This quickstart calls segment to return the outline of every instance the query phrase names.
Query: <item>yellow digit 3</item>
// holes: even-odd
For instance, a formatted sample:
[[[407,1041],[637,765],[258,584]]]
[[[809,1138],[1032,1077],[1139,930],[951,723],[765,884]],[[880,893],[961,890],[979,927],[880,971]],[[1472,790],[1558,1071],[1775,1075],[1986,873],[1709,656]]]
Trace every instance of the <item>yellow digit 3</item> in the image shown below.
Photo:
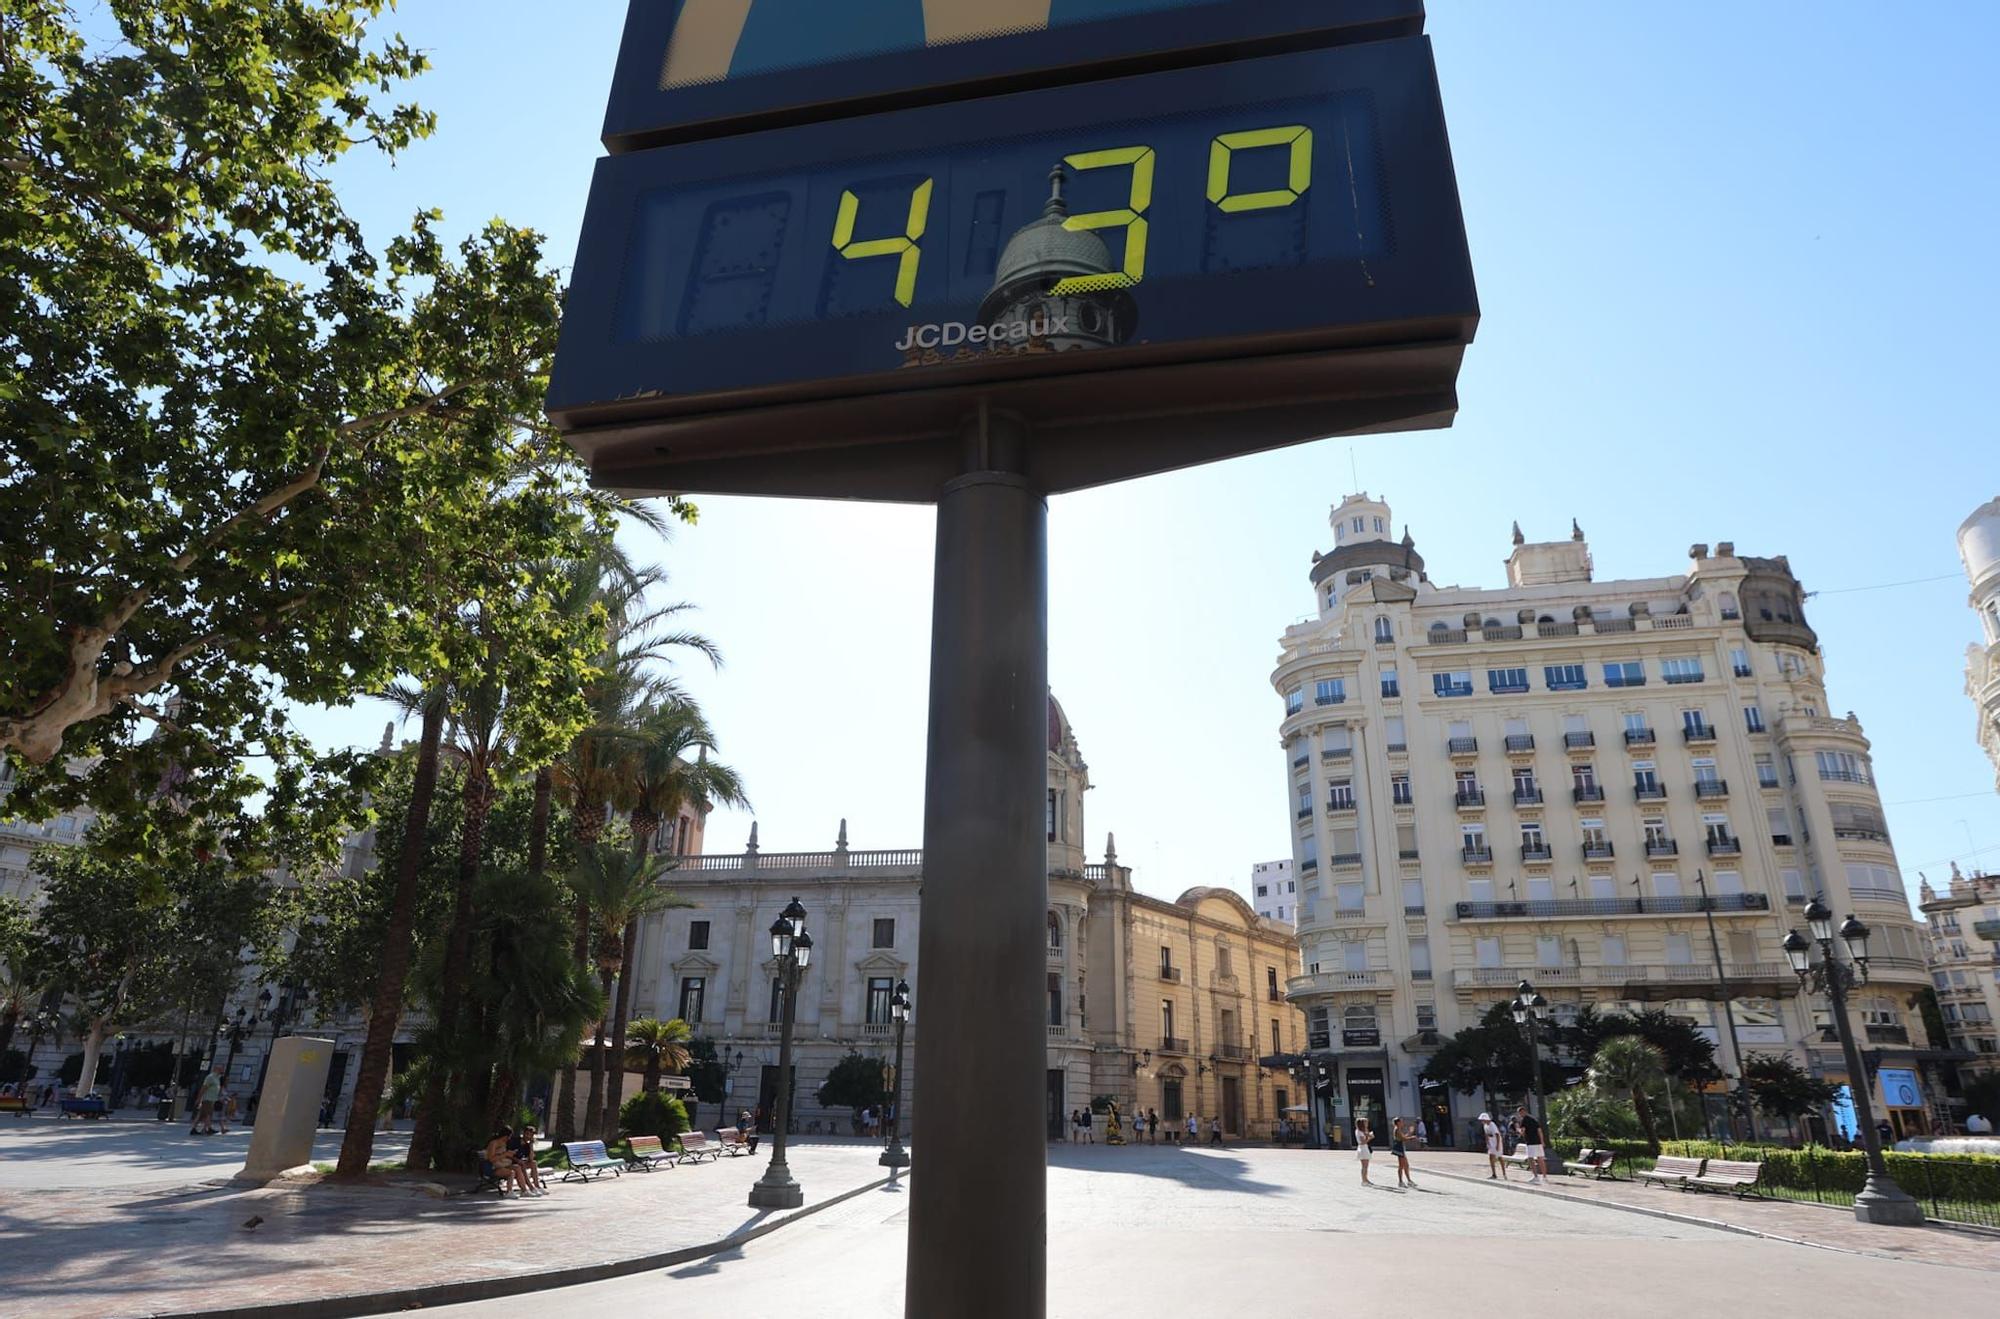
[[[1065,164],[1078,171],[1128,165],[1133,169],[1127,208],[1073,215],[1065,221],[1064,228],[1075,231],[1122,227],[1127,231],[1122,272],[1064,278],[1054,286],[1051,293],[1057,296],[1131,287],[1144,280],[1149,222],[1144,216],[1151,203],[1156,160],[1155,150],[1146,146],[1131,146],[1076,154],[1065,157]]]
[[[832,244],[844,258],[851,260],[897,255],[899,262],[895,292],[896,302],[905,307],[912,305],[922,253],[920,242],[925,233],[935,180],[927,177],[913,190],[903,236],[855,240],[854,231],[860,207],[859,197],[852,190],[843,190],[836,217]]]
[[[1218,135],[1212,142],[1209,162],[1207,198],[1226,214],[1286,207],[1296,203],[1311,183],[1313,134],[1309,128],[1300,124]],[[1237,151],[1287,145],[1289,152],[1287,188],[1231,195],[1230,191],[1233,154]]]

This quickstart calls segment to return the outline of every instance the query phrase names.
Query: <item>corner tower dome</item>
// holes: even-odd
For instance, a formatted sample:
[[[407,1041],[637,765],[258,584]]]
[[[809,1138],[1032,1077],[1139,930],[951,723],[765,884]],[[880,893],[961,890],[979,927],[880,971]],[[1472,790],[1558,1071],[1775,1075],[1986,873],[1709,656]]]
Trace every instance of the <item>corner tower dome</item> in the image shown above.
[[[1335,534],[1336,548],[1371,541],[1386,541],[1390,539],[1391,511],[1386,501],[1373,498],[1364,492],[1348,495],[1330,511],[1329,522]]]

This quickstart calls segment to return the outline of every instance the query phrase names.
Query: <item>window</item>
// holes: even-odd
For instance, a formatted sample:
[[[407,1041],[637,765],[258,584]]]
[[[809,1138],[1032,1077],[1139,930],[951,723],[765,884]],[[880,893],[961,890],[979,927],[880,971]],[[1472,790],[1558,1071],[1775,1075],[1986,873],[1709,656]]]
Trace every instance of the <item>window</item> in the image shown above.
[[[710,922],[706,920],[692,920],[689,925],[688,948],[692,950],[707,950],[710,945]]]
[[[1824,781],[1837,781],[1867,784],[1872,782],[1866,761],[1848,752],[1822,750],[1814,753],[1820,779]]]
[[[1546,665],[1544,671],[1546,688],[1551,691],[1561,691],[1584,690],[1588,686],[1585,667],[1580,664]]]
[[[1298,817],[1303,818],[1310,816],[1312,812],[1312,805],[1311,788],[1309,783],[1300,783],[1297,788],[1298,798]]]
[[[1460,697],[1471,696],[1474,692],[1469,669],[1456,671],[1441,671],[1433,674],[1435,696],[1443,697]]]
[[[1343,1012],[1343,1030],[1352,1032],[1356,1031],[1371,1032],[1377,1030],[1378,1022],[1375,1007],[1371,1004],[1353,1004],[1346,1007]]]
[[[1538,936],[1536,940],[1537,966],[1543,968],[1555,968],[1561,966],[1561,942],[1558,936]]]
[[[1665,936],[1666,958],[1669,965],[1691,965],[1693,960],[1692,943],[1691,936],[1685,933],[1670,933]]]
[[[1342,944],[1344,970],[1351,973],[1369,970],[1367,943],[1357,940],[1353,940]]]
[[[1616,688],[1644,686],[1645,681],[1643,662],[1639,661],[1605,663],[1603,667],[1605,686]]]
[[[1721,782],[1714,758],[1694,758],[1691,763],[1694,780],[1697,784],[1713,785]]]
[[[1730,652],[1730,659],[1733,674],[1738,677],[1752,677],[1753,671],[1747,650],[1742,647],[1733,647]]]
[[[1231,950],[1227,945],[1218,943],[1216,949],[1216,973],[1219,978],[1233,978],[1233,968]]]
[[[1316,839],[1310,837],[1302,840],[1299,862],[1299,869],[1303,872],[1309,873],[1317,870],[1319,859]]]
[[[1760,707],[1756,703],[1743,706],[1743,713],[1747,732],[1754,733],[1761,733],[1767,731]]]
[[[1175,1007],[1172,1000],[1163,1000],[1161,1006],[1161,1032],[1163,1039],[1175,1039]]]
[[[1740,896],[1745,892],[1740,872],[1722,870],[1715,874],[1715,892],[1723,896]],[[1747,958],[1742,960],[1755,960]]]
[[[1657,872],[1652,875],[1653,892],[1656,897],[1675,898],[1682,896],[1681,882],[1677,874],[1669,872]]]
[[[1426,1032],[1434,1032],[1437,1028],[1436,1011],[1434,1003],[1421,1002],[1415,1005],[1416,1020],[1419,1031]]]
[[[1780,672],[1788,676],[1798,676],[1803,674],[1805,666],[1801,658],[1790,652],[1780,651],[1777,656]]]
[[[1665,821],[1658,819],[1647,819],[1642,822],[1645,846],[1651,850],[1665,850],[1671,848],[1671,839]]]
[[[769,1007],[767,1021],[772,1024],[782,1022],[784,997],[782,978],[774,976],[770,983]]]
[[[1060,1027],[1066,1025],[1063,1003],[1063,980],[1060,972],[1052,972],[1047,974],[1048,1026]]]
[[[1496,693],[1517,693],[1529,691],[1527,672],[1526,668],[1500,668],[1488,670],[1489,691]]]
[[[1587,850],[1602,849],[1609,845],[1603,822],[1599,819],[1585,819],[1578,822],[1583,845]]]
[[[1392,698],[1399,697],[1400,693],[1399,681],[1396,668],[1392,666],[1383,666],[1380,670],[1380,686],[1381,696],[1385,698]]]
[[[1502,966],[1500,938],[1494,936],[1475,937],[1475,957],[1477,966],[1483,968],[1496,968]]]
[[[1357,516],[1353,519],[1352,526],[1353,530],[1358,533],[1365,529],[1364,517]]]
[[[1330,829],[1330,842],[1333,852],[1334,865],[1351,864],[1359,864],[1360,858],[1359,829],[1350,827]]]
[[[1605,966],[1621,967],[1627,965],[1627,947],[1625,935],[1604,935],[1600,942],[1600,960]]]
[[[1318,679],[1315,685],[1315,704],[1320,706],[1343,703],[1346,699],[1344,679],[1338,678]]]
[[[1459,770],[1454,772],[1455,794],[1460,801],[1471,801],[1476,799],[1481,790],[1475,770]]]
[[[1380,517],[1374,517],[1372,520],[1374,532],[1378,534],[1384,533],[1384,520]]]
[[[1704,674],[1701,662],[1698,657],[1667,657],[1661,663],[1663,680],[1671,684],[1698,682],[1703,680]]]
[[[1364,892],[1363,885],[1357,882],[1339,884],[1335,886],[1336,905],[1339,912],[1343,914],[1360,913],[1364,908]]]
[[[1428,938],[1413,938],[1409,943],[1410,965],[1414,978],[1427,979],[1431,976],[1432,968]]]
[[[1049,790],[1046,795],[1046,804],[1045,821],[1047,841],[1055,841],[1057,837],[1057,794],[1055,790]]]
[[[1613,876],[1600,874],[1590,876],[1590,891],[1592,900],[1608,901],[1617,899],[1617,882]]]
[[[1487,847],[1485,831],[1483,824],[1461,826],[1463,849],[1469,853],[1484,852]]]
[[[1622,717],[1624,728],[1629,741],[1636,735],[1646,735],[1649,731],[1646,715],[1642,712],[1627,712]]]
[[[1284,697],[1287,716],[1300,713],[1303,708],[1303,687],[1295,687],[1286,691]]]
[[[1276,1002],[1279,998],[1279,988],[1277,976],[1277,969],[1273,967],[1267,967],[1267,996],[1269,1000]]]
[[[1317,1006],[1308,1009],[1308,1048],[1323,1049],[1330,1046],[1330,1010],[1324,1006]],[[1317,973],[1317,963],[1313,969]]]
[[[1047,947],[1051,950],[1059,950],[1062,946],[1062,923],[1058,914],[1053,910],[1049,910],[1046,915],[1047,937]]]
[[[1847,882],[1851,892],[1871,892],[1901,895],[1903,891],[1899,874],[1894,868],[1877,864],[1857,863],[1847,863],[1845,867]]]
[[[1377,616],[1373,621],[1374,639],[1379,642],[1393,642],[1393,631],[1391,620],[1385,616]]]
[[[1345,724],[1323,729],[1321,737],[1321,749],[1323,758],[1331,758],[1335,759],[1351,756],[1353,747],[1351,730]]]
[[[1725,591],[1721,593],[1718,599],[1721,617],[1725,620],[1735,620],[1741,618],[1737,598],[1734,593]]]
[[[1767,822],[1774,845],[1790,846],[1792,842],[1787,808],[1783,806],[1767,807]]]
[[[1580,796],[1588,797],[1596,790],[1597,784],[1593,765],[1586,762],[1572,764],[1573,786]]]
[[[1171,946],[1164,945],[1160,947],[1160,967],[1163,978],[1171,978],[1174,971]]]
[[[1650,761],[1635,761],[1633,767],[1635,791],[1642,794],[1656,794],[1660,791],[1655,764]]]
[[[1540,790],[1533,768],[1525,766],[1516,766],[1512,772],[1513,795],[1516,801],[1534,801],[1540,797]]]
[[[699,1025],[702,1020],[705,992],[705,976],[681,977],[677,1016],[691,1025]]]
[[[1681,711],[1683,722],[1684,733],[1691,738],[1712,735],[1709,725],[1707,725],[1704,712],[1699,709],[1685,709]]]
[[[1504,732],[1508,742],[1509,749],[1519,749],[1523,744],[1514,740],[1529,737],[1528,721],[1524,718],[1510,717],[1505,720]]]
[[[893,979],[886,977],[872,977],[867,980],[866,993],[866,1023],[870,1025],[888,1025],[892,1019],[890,1006],[893,993]],[[1058,981],[1058,976],[1051,974],[1050,981]]]
[[[1527,880],[1528,897],[1531,902],[1546,902],[1554,900],[1554,879],[1547,876],[1531,877]]]
[[[1351,779],[1333,780],[1329,785],[1329,811],[1346,811],[1355,809],[1355,801]]]
[[[1755,764],[1757,779],[1760,788],[1776,788],[1780,786],[1773,758],[1769,753],[1756,753]]]
[[[1273,1055],[1283,1053],[1281,1028],[1279,1020],[1273,1019],[1269,1022],[1270,1030],[1270,1050]],[[1278,1102],[1280,1111],[1283,1107],[1283,1100],[1281,1097]]]
[[[895,947],[895,931],[896,923],[894,918],[874,918],[872,946],[878,949],[886,949]]]
[[[1260,884],[1256,886],[1255,892],[1257,897],[1261,898],[1269,896],[1269,891],[1267,885]]]
[[[1402,884],[1402,902],[1406,913],[1422,913],[1426,907],[1423,885],[1421,879],[1403,879]]]
[[[1396,827],[1399,859],[1416,859],[1419,853],[1414,823],[1399,823]]]
[[[1399,752],[1405,750],[1407,746],[1406,722],[1403,716],[1387,716],[1384,720],[1384,735],[1387,747],[1392,752]]]
[[[1495,897],[1495,887],[1493,879],[1468,879],[1467,889],[1470,899],[1477,903],[1491,903]]]

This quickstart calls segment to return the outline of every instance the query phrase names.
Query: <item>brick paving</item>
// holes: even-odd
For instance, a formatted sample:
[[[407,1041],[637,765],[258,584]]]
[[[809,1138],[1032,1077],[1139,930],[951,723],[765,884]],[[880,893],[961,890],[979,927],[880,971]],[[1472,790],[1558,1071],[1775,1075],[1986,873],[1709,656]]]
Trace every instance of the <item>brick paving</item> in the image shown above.
[[[1554,1177],[1544,1186],[1529,1186],[1526,1174],[1510,1167],[1508,1186],[1529,1194],[1553,1196],[1577,1202],[1619,1206],[1677,1214],[1747,1229],[1808,1244],[1880,1257],[2000,1272],[2000,1237],[1938,1228],[1897,1228],[1863,1224],[1853,1218],[1851,1209],[1781,1200],[1740,1199],[1726,1194],[1687,1192],[1621,1180],[1612,1182],[1576,1177]],[[1486,1181],[1487,1169],[1484,1154],[1423,1150],[1410,1156],[1413,1172],[1435,1171]]]
[[[0,1315],[32,1315],[39,1319],[159,1315],[345,1296],[612,1262],[718,1241],[782,1216],[746,1207],[747,1191],[766,1166],[766,1147],[756,1155],[587,1183],[555,1184],[547,1198],[442,1197],[405,1183],[347,1187],[316,1181],[252,1189],[210,1181],[170,1187],[147,1185],[63,1190],[14,1186],[0,1168]],[[809,1139],[792,1145],[789,1163],[806,1190],[808,1207],[881,1178],[876,1143]]]

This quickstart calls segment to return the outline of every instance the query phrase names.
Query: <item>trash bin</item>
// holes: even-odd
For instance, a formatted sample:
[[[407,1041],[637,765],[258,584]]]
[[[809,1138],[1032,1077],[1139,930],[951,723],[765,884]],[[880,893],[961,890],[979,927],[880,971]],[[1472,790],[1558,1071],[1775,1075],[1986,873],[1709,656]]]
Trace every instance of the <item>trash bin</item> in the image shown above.
[[[175,1101],[170,1098],[162,1098],[156,1106],[156,1121],[163,1122],[172,1121],[174,1117]]]

